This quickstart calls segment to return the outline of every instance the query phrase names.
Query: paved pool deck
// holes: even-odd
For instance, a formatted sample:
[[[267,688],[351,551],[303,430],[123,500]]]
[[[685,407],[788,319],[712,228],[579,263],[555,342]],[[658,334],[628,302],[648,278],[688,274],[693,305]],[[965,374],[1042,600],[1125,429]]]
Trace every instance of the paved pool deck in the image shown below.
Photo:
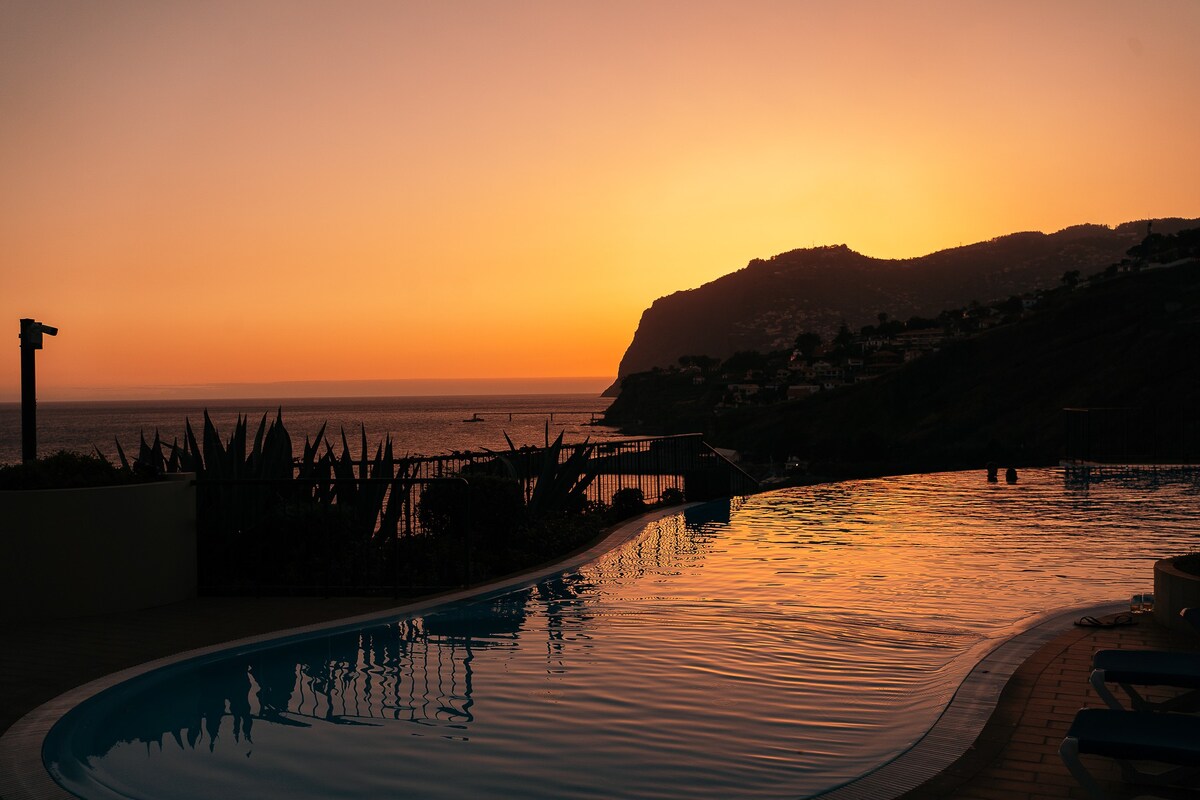
[[[964,800],[1045,800],[1089,797],[1066,769],[1057,751],[1077,710],[1086,707],[1104,707],[1104,703],[1088,683],[1093,653],[1102,649],[1200,650],[1200,637],[1156,625],[1151,615],[1138,615],[1133,625],[1105,628],[1073,626],[1064,630],[1023,661],[1007,682],[985,726],[966,753],[938,775],[899,797],[905,800],[933,800],[937,798],[960,798]],[[1121,782],[1118,767],[1110,760],[1085,757],[1084,761],[1103,788],[1111,797],[1200,797],[1197,792],[1132,786]],[[1150,699],[1164,699],[1171,693],[1150,690],[1143,693]]]
[[[397,605],[391,598],[204,598],[136,612],[4,627],[0,652],[0,735],[28,713],[77,686],[113,673],[176,653],[276,631],[384,611]],[[1148,616],[1138,616],[1135,625],[1109,628],[1075,627],[1058,620],[1056,626],[1007,679],[982,730],[963,756],[917,787],[899,796],[907,800],[958,798],[965,800],[1043,800],[1085,797],[1056,752],[1076,709],[1103,705],[1087,682],[1093,652],[1106,648],[1200,650],[1200,638],[1163,629]],[[1139,794],[1120,784],[1116,768],[1097,760],[1095,772],[1117,797]]]

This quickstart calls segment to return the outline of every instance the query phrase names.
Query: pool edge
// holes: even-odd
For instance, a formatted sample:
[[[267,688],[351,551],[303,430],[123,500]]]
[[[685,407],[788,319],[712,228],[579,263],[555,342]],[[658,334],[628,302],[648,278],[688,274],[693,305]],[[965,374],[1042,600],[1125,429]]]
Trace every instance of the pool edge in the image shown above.
[[[42,760],[43,743],[51,728],[74,707],[103,691],[145,673],[185,661],[233,649],[256,646],[296,637],[410,615],[467,599],[482,597],[514,589],[556,573],[573,569],[594,560],[633,537],[648,525],[664,518],[680,514],[700,503],[690,503],[654,511],[623,522],[592,546],[560,561],[472,588],[420,600],[395,607],[337,619],[277,630],[183,651],[118,671],[87,682],[65,692],[22,716],[0,738],[0,797],[4,800],[73,800],[78,797],[56,783]]]
[[[1001,694],[1021,665],[1047,644],[1065,632],[1075,620],[1083,616],[1101,616],[1128,610],[1128,601],[1114,601],[1061,608],[1043,613],[1012,636],[999,640],[973,667],[957,688],[950,702],[930,728],[908,749],[871,771],[842,785],[810,797],[815,800],[894,800],[945,771],[969,751],[998,707]]]
[[[76,705],[113,686],[150,671],[211,654],[285,640],[291,638],[410,615],[458,601],[502,593],[594,560],[660,519],[680,514],[695,503],[663,509],[626,521],[588,549],[552,564],[478,587],[390,608],[312,624],[280,629],[181,652],[108,674],[63,693],[20,718],[0,738],[0,797],[10,800],[61,800],[76,797],[55,782],[42,761],[43,742],[52,727]],[[1013,624],[1014,635],[999,638],[972,668],[932,726],[907,750],[862,776],[814,796],[828,800],[893,800],[943,772],[966,753],[995,711],[1002,691],[1020,666],[1039,649],[1060,634],[1079,616],[1106,614],[1128,608],[1127,603],[1110,602],[1055,609]]]

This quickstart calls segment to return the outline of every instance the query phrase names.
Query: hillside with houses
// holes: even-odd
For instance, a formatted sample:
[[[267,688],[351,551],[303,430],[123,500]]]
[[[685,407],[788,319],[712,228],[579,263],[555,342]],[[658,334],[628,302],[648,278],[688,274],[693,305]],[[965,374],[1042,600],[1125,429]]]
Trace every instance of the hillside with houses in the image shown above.
[[[923,466],[960,466],[973,459],[1016,458],[1045,464],[1057,458],[1059,414],[1065,405],[1175,405],[1200,401],[1193,361],[1200,342],[1200,228],[1171,234],[1152,233],[1109,265],[1089,274],[1073,269],[1061,271],[1057,285],[1016,294],[1001,300],[946,309],[933,317],[895,319],[884,310],[856,330],[843,323],[830,339],[808,330],[794,333],[791,347],[770,352],[740,351],[724,359],[706,355],[683,356],[673,365],[627,376],[605,420],[632,432],[656,433],[703,432],[715,443],[740,450],[750,459],[768,462],[798,461],[921,462]],[[962,419],[962,429],[939,428],[937,422]]]
[[[1125,223],[1114,228],[1098,225],[1078,225],[1050,234],[1034,232],[1017,233],[916,258],[895,260],[870,258],[843,245],[792,250],[766,259],[753,259],[746,267],[704,285],[659,298],[645,311],[618,368],[618,380],[607,393],[614,396],[625,378],[634,373],[676,365],[679,357],[696,352],[724,360],[741,351],[770,352],[789,348],[799,331],[811,331],[831,342],[843,324],[854,330],[876,323],[879,312],[886,312],[894,320],[937,316],[946,309],[976,305],[992,306],[995,300],[1057,287],[1065,273],[1089,275],[1118,263],[1146,237],[1150,225],[1156,235],[1170,235],[1200,225],[1200,220],[1163,219]]]

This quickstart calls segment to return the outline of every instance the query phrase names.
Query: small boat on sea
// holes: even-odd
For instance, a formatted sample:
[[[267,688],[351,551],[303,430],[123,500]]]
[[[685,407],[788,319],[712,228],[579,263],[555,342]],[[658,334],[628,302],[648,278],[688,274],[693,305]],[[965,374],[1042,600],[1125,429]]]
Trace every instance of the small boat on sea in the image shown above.
[[[468,419],[463,420],[464,423],[483,422],[484,420],[478,413],[474,413],[472,417]]]

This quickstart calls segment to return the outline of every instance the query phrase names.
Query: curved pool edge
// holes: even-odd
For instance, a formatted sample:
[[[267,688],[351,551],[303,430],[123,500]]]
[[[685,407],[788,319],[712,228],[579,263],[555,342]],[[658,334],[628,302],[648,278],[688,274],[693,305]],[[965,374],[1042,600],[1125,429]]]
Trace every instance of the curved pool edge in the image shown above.
[[[811,797],[823,800],[893,800],[918,787],[947,769],[968,752],[997,708],[1001,694],[1021,665],[1044,646],[1068,630],[1075,620],[1083,616],[1101,616],[1128,610],[1128,601],[1113,601],[1055,609],[1019,623],[1019,631],[999,641],[975,665],[959,685],[949,703],[928,731],[909,748],[891,760],[854,780]]]
[[[654,511],[623,522],[590,547],[552,564],[539,566],[526,572],[505,577],[484,585],[419,600],[395,607],[343,618],[273,631],[179,652],[100,677],[65,692],[27,713],[0,736],[0,797],[4,800],[73,800],[77,796],[65,790],[53,778],[42,760],[43,744],[52,727],[72,709],[100,693],[131,679],[155,670],[235,650],[253,650],[321,633],[330,633],[430,611],[469,599],[481,599],[508,592],[557,573],[572,570],[596,559],[635,536],[648,525],[701,504],[690,503]]]

